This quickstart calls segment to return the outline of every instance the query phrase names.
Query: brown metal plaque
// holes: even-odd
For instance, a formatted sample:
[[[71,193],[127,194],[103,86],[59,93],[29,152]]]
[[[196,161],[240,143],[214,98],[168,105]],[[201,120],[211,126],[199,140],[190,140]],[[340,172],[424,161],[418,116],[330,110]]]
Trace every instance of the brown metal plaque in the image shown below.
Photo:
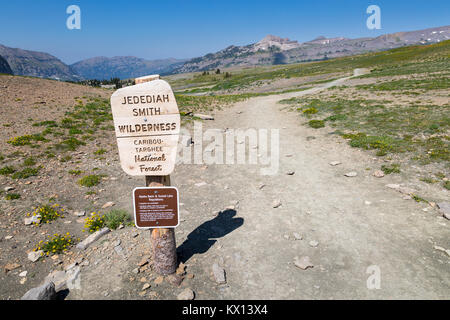
[[[133,198],[135,222],[137,228],[172,228],[177,227],[179,223],[178,206],[178,190],[174,187],[141,187],[133,189]]]

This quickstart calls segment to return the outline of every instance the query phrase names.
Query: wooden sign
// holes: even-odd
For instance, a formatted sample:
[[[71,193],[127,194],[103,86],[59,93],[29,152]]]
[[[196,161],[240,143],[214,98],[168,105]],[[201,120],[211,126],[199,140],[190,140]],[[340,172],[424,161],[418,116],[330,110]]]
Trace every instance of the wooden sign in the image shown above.
[[[174,228],[178,226],[179,222],[178,207],[179,199],[177,187],[138,187],[133,190],[133,199],[135,223],[136,227],[145,229],[150,228]]]
[[[152,175],[163,176],[171,174],[174,168],[176,160],[176,153],[180,129],[180,116],[174,94],[169,84],[163,80],[149,79],[145,82],[117,90],[111,97],[111,105],[121,165],[126,173],[132,175]]]

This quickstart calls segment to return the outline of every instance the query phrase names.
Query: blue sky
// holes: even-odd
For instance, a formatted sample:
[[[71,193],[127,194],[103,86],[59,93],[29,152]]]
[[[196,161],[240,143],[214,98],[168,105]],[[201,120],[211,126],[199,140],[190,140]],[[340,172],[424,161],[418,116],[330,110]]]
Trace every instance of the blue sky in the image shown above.
[[[69,63],[96,56],[113,56],[130,55],[150,59],[174,57],[179,58],[191,58],[220,50],[232,44],[245,45],[258,41],[268,34],[272,34],[300,41],[307,41],[322,35],[329,37],[343,36],[352,38],[378,35],[388,33],[421,29],[446,25],[450,25],[450,0],[405,1],[319,0],[312,1],[288,0],[203,0],[172,0],[118,1],[94,0],[20,0],[10,1],[2,0],[0,15],[0,44],[31,50],[48,52]],[[366,8],[373,3],[381,8],[381,30],[369,30],[366,26],[367,13]],[[78,5],[81,9],[81,30],[67,30],[66,23],[68,16],[65,9],[70,5]]]

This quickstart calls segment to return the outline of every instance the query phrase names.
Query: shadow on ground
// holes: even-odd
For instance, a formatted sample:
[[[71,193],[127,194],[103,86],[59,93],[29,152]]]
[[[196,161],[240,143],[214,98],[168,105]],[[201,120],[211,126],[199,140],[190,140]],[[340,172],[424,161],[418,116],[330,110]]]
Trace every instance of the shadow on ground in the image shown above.
[[[236,210],[226,210],[221,212],[213,219],[203,223],[189,234],[186,239],[177,249],[177,253],[180,261],[184,263],[190,259],[194,254],[202,254],[208,251],[214,244],[218,240],[214,240],[223,237],[243,225],[245,219],[241,218],[233,218],[236,214]]]

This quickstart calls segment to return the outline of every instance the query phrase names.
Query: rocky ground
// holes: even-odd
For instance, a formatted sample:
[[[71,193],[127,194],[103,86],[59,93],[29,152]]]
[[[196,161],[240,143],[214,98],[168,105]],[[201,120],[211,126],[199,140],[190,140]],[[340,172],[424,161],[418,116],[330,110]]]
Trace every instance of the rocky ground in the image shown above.
[[[172,182],[180,191],[181,224],[176,230],[180,265],[175,276],[163,277],[153,273],[149,232],[126,225],[101,237],[84,250],[73,247],[65,254],[54,255],[35,262],[29,260],[28,253],[48,235],[68,232],[81,240],[88,236],[82,232],[85,216],[95,211],[105,212],[113,208],[122,208],[132,213],[131,192],[135,187],[144,185],[143,178],[126,176],[120,168],[113,133],[100,132],[95,140],[76,150],[69,161],[60,162],[61,158],[38,159],[43,168],[39,175],[20,180],[0,175],[1,189],[10,188],[22,196],[18,200],[1,199],[0,238],[0,298],[5,299],[19,299],[28,290],[39,285],[47,278],[54,282],[60,298],[71,299],[386,299],[448,299],[450,294],[449,269],[449,223],[436,204],[448,201],[448,191],[438,186],[419,182],[414,175],[414,168],[402,170],[401,174],[379,177],[375,174],[384,160],[362,150],[352,148],[330,128],[314,129],[302,125],[302,120],[277,102],[283,99],[301,95],[326,94],[325,88],[355,80],[344,79],[306,91],[250,99],[214,113],[214,121],[203,121],[204,129],[262,128],[280,130],[280,167],[275,175],[261,175],[260,169],[268,165],[197,165],[179,164],[172,175]],[[9,158],[17,149],[4,142],[12,137],[31,133],[28,118],[39,121],[61,117],[63,110],[76,104],[76,98],[108,97],[111,92],[55,82],[47,87],[49,99],[30,82],[42,80],[0,76],[0,87],[7,88],[8,96],[2,88],[1,106],[3,130],[1,134],[2,154],[6,156],[2,165],[12,164],[18,167],[25,156],[38,152],[31,147],[20,148],[25,154]],[[42,226],[24,225],[24,219],[32,207],[51,199],[65,209],[64,217]],[[101,184],[91,188],[82,187],[68,171],[73,169],[102,173]],[[370,289],[367,283],[373,269],[380,270],[380,289]],[[415,193],[434,201],[417,203],[411,198]],[[107,152],[100,157],[93,153],[101,146]],[[20,116],[15,113],[19,107],[25,112]]]

